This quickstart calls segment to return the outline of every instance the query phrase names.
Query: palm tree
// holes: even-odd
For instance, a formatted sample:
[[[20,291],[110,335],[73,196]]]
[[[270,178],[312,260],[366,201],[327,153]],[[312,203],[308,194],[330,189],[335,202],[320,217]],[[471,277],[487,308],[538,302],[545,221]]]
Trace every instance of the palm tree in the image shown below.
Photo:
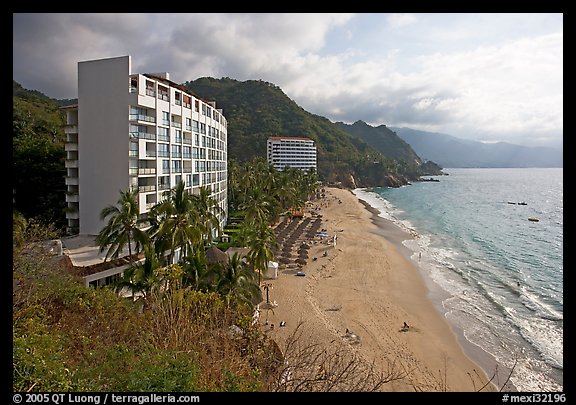
[[[120,191],[121,195],[116,205],[111,205],[101,210],[100,219],[104,221],[108,219],[107,223],[97,236],[95,240],[100,248],[100,253],[107,249],[105,261],[111,258],[118,258],[125,247],[128,246],[129,258],[131,264],[133,262],[132,253],[132,242],[135,243],[136,252],[139,252],[143,244],[147,238],[145,232],[138,227],[143,221],[139,219],[138,192],[137,188],[132,190]]]
[[[188,192],[184,188],[184,182],[181,181],[172,189],[166,194],[166,198],[151,210],[150,219],[152,237],[156,242],[158,251],[170,250],[169,262],[172,263],[175,251],[179,248],[181,249],[181,258],[193,250],[193,246],[198,245],[202,238],[202,234],[201,230],[197,225],[199,220],[198,213],[195,208],[193,200]]]
[[[189,286],[196,290],[204,290],[209,291],[213,289],[212,283],[218,279],[218,272],[214,266],[210,266],[208,262],[204,251],[198,248],[194,253],[185,257],[182,262],[182,265],[184,273],[182,280],[182,284],[185,286]]]
[[[255,279],[255,275],[242,260],[239,254],[235,253],[230,259],[226,265],[222,265],[221,270],[220,278],[217,285],[217,291],[221,294],[229,299],[234,299],[238,302],[243,303],[250,306],[250,308],[262,301],[262,292],[259,285]]]
[[[144,262],[138,262],[130,266],[124,273],[122,279],[115,284],[115,291],[120,292],[127,289],[136,300],[143,298],[145,307],[146,305],[148,294],[159,282],[157,272],[161,267],[161,261],[152,244],[149,243],[144,246]]]
[[[213,239],[212,235],[215,230],[219,235],[221,231],[219,217],[222,214],[223,210],[215,199],[210,196],[211,192],[210,187],[204,186],[199,188],[199,193],[191,195],[192,205],[197,214],[197,226],[199,229],[201,234],[200,243],[207,241],[209,245]]]
[[[270,221],[271,215],[273,211],[274,203],[270,196],[260,188],[254,187],[247,192],[245,201],[238,207],[245,212],[245,220],[251,223],[264,223],[268,224]]]
[[[249,261],[259,273],[258,284],[261,283],[262,270],[267,268],[269,261],[274,259],[273,251],[279,247],[275,237],[273,230],[267,223],[256,223],[251,233],[249,234],[247,243],[250,250],[249,251],[247,256]]]

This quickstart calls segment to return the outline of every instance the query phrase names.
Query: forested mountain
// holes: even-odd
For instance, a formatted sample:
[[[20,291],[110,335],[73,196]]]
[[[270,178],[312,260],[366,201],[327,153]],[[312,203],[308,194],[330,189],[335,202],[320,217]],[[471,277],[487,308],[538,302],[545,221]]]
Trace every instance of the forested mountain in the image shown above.
[[[422,171],[419,159],[414,159],[415,155],[408,152],[401,156],[395,152],[377,150],[356,136],[352,136],[342,128],[325,118],[305,111],[286,95],[278,86],[259,80],[238,81],[230,78],[217,79],[211,78],[201,78],[184,84],[191,92],[208,101],[215,100],[217,108],[222,109],[228,121],[228,157],[243,162],[258,156],[266,156],[266,139],[271,136],[284,136],[307,137],[315,141],[318,153],[318,172],[321,179],[327,181],[339,181],[348,187],[361,186],[381,186],[405,184],[407,180],[414,180],[421,174],[431,174]]]
[[[14,208],[28,218],[34,217],[45,222],[54,223],[59,227],[65,226],[65,173],[64,127],[65,121],[64,114],[60,111],[58,102],[35,90],[27,90],[13,80],[13,143],[12,182]]]
[[[415,152],[422,158],[432,160],[445,167],[455,168],[490,167],[563,167],[563,151],[557,149],[541,147],[528,147],[501,142],[497,143],[485,143],[462,139],[446,134],[429,132],[405,128],[391,128],[401,138],[411,145]]]
[[[397,159],[409,162],[412,161],[418,164],[422,163],[421,159],[407,142],[402,139],[394,132],[384,125],[376,127],[371,126],[360,120],[351,125],[341,122],[337,122],[336,125],[350,134],[361,139],[382,153],[391,158]]]

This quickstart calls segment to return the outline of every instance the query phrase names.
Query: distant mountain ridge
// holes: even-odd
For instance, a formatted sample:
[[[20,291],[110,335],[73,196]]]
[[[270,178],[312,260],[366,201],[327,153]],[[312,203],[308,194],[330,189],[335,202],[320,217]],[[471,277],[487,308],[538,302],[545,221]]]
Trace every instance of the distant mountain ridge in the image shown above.
[[[317,167],[320,178],[328,182],[339,182],[346,187],[399,186],[418,179],[422,175],[438,174],[439,169],[433,165],[426,165],[403,140],[394,135],[395,142],[401,146],[380,149],[358,136],[354,136],[347,130],[325,118],[306,111],[274,84],[260,80],[239,81],[228,77],[219,79],[204,77],[182,84],[191,92],[206,100],[216,100],[216,108],[222,109],[228,123],[228,157],[243,163],[259,156],[266,156],[266,139],[271,136],[297,136],[311,138],[317,146]]]
[[[499,168],[548,167],[563,167],[563,150],[546,147],[529,147],[502,142],[494,143],[485,143],[458,138],[448,134],[436,133],[406,128],[389,127],[391,130],[397,133],[399,137],[406,141],[422,159],[431,160],[446,168]]]

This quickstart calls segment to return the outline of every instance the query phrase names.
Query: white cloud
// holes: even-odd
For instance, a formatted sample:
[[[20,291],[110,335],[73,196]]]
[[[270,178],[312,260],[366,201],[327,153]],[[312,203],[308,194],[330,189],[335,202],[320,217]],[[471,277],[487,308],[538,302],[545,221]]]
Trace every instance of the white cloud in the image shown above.
[[[391,29],[396,29],[411,25],[417,22],[418,18],[413,14],[399,13],[390,14],[387,19],[388,27]]]
[[[375,125],[407,126],[464,136],[473,133],[487,140],[509,133],[518,134],[530,133],[541,139],[562,131],[563,71],[563,36],[561,31],[551,34],[515,34],[514,40],[499,40],[497,27],[491,27],[490,42],[464,47],[462,41],[454,48],[439,46],[432,52],[435,38],[444,38],[444,24],[434,25],[434,17],[399,14],[370,16],[373,20],[386,22],[384,31],[376,24],[370,33],[373,37],[360,36],[363,21],[360,17],[348,14],[23,14],[14,16],[13,79],[56,98],[76,97],[77,61],[131,54],[134,72],[169,71],[173,80],[182,82],[204,76],[220,77],[227,76],[240,80],[261,79],[274,83],[306,110],[336,121],[352,122],[360,119]],[[480,22],[489,21],[489,16],[482,16],[468,32],[464,23],[457,25],[460,38],[475,39]],[[326,46],[334,30],[341,30],[342,46]],[[394,37],[394,32],[404,31],[401,37]],[[443,15],[441,23],[448,21],[449,16]],[[412,25],[410,30],[395,29]],[[377,48],[363,47],[369,43]]]

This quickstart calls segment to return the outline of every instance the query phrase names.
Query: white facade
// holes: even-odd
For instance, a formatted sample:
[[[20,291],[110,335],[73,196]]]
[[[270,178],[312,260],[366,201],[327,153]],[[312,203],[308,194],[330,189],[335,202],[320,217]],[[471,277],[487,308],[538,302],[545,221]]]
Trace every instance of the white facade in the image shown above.
[[[215,104],[198,98],[176,83],[170,81],[168,73],[154,74],[132,74],[131,69],[131,56],[78,62],[78,105],[65,108],[67,119],[66,168],[68,232],[96,236],[105,224],[100,218],[100,211],[107,206],[116,204],[122,191],[138,187],[140,213],[143,214],[163,198],[163,194],[182,180],[190,193],[196,193],[201,186],[210,186],[213,197],[223,209],[221,224],[225,224],[227,213],[227,121]]]
[[[277,170],[283,170],[286,166],[299,169],[306,171],[306,172],[312,168],[316,169],[317,165],[317,154],[316,147],[313,140],[307,138],[289,137],[272,137],[267,139],[267,155],[268,163],[272,164]]]

